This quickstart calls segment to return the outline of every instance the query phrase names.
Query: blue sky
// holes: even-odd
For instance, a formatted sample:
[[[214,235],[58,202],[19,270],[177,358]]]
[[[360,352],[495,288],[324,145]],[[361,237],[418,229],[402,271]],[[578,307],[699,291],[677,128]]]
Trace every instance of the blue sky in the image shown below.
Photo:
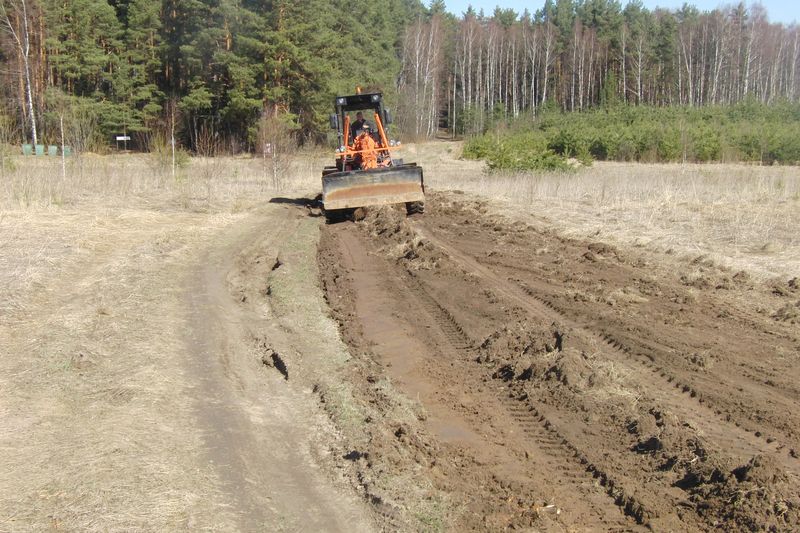
[[[490,14],[498,4],[504,8],[512,8],[521,13],[526,8],[532,13],[541,8],[545,0],[445,0],[448,10],[460,15],[471,3],[476,10],[483,8],[486,14]],[[800,0],[761,0],[761,4],[766,8],[770,21],[788,24],[800,20]],[[738,0],[721,1],[717,0],[643,0],[643,4],[650,9],[658,6],[671,9],[678,8],[686,1],[703,10],[708,10],[722,5],[738,3]],[[627,4],[627,0],[620,0],[623,5]],[[745,1],[749,5],[751,1]]]

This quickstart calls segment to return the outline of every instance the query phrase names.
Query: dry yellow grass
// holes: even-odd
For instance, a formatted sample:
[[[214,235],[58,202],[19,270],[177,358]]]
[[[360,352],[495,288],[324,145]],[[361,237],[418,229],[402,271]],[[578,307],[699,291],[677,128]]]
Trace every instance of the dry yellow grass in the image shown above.
[[[427,183],[435,188],[460,190],[507,202],[510,211],[541,216],[568,234],[601,239],[694,257],[705,254],[719,263],[765,276],[796,276],[800,269],[800,170],[796,167],[733,165],[598,163],[570,174],[552,172],[534,173],[486,173],[481,162],[457,160],[461,146],[453,143],[437,143],[414,148],[424,169]]]
[[[0,179],[0,289],[0,316],[21,305],[16,297],[44,284],[47,278],[77,263],[80,259],[109,244],[107,240],[111,231],[121,239],[156,221],[165,213],[195,213],[218,214],[237,213],[283,194],[290,196],[309,192],[319,186],[319,174],[322,163],[319,152],[307,151],[292,159],[276,183],[269,161],[248,157],[193,158],[172,177],[171,168],[152,156],[144,154],[97,156],[90,154],[68,160],[65,176],[62,172],[61,159],[45,157],[14,157]]]
[[[0,209],[9,209],[72,206],[85,202],[95,205],[129,205],[133,202],[143,206],[154,205],[194,209],[206,209],[225,204],[225,208],[235,208],[238,202],[249,202],[268,199],[278,192],[319,187],[319,176],[327,154],[312,150],[304,150],[295,154],[284,164],[276,177],[270,160],[244,156],[240,157],[192,158],[177,168],[174,179],[170,164],[148,154],[131,154],[107,156],[86,155],[69,159],[64,174],[60,159],[43,157],[17,157],[12,160],[13,171],[6,170],[0,178]]]
[[[459,160],[461,143],[437,142],[420,145],[407,145],[400,156],[423,165],[427,185],[441,189],[457,189],[508,202],[510,210],[541,216],[571,235],[596,237],[665,252],[695,256],[706,254],[717,262],[766,276],[796,275],[800,267],[800,242],[796,228],[800,226],[800,170],[795,167],[765,167],[749,165],[707,165],[598,163],[574,173],[487,174],[481,162]],[[235,212],[280,194],[297,195],[318,193],[320,169],[332,159],[326,151],[308,151],[297,154],[275,180],[270,162],[250,157],[193,158],[172,177],[170,167],[149,155],[86,156],[71,160],[63,178],[59,159],[16,157],[16,170],[6,173],[0,180],[0,217],[13,218],[12,226],[27,228],[24,218],[32,209],[105,205],[110,208],[129,206],[197,211]],[[0,243],[9,241],[11,232],[0,235]],[[27,268],[34,270],[40,261],[29,261]]]
[[[4,351],[0,363],[0,530],[52,530],[112,531],[185,527],[193,520],[210,525],[227,522],[215,479],[196,467],[195,453],[202,446],[201,437],[193,428],[194,415],[178,391],[186,392],[178,350],[182,333],[175,287],[163,284],[189,244],[231,221],[219,216],[213,222],[192,214],[165,214],[128,210],[116,212],[88,207],[80,211],[56,210],[7,213],[1,225],[0,267],[0,340]]]
[[[312,155],[295,159],[278,183],[264,173],[262,161],[246,158],[194,159],[172,180],[171,170],[157,165],[145,155],[85,157],[71,162],[64,178],[58,159],[16,158],[16,169],[0,179],[0,474],[0,531],[115,531],[236,530],[236,518],[214,469],[203,463],[204,435],[191,399],[197,393],[187,375],[185,338],[188,327],[184,281],[197,256],[224,230],[242,221],[248,210],[278,195],[295,196],[294,189],[311,190],[319,174]]]

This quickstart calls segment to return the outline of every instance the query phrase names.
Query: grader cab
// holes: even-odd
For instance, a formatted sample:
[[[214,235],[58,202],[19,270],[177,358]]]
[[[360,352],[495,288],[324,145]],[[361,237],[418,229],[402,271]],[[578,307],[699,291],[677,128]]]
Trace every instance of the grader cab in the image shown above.
[[[335,156],[335,165],[325,167],[322,174],[322,202],[326,217],[333,220],[358,208],[404,203],[409,213],[421,211],[424,201],[424,185],[422,168],[415,163],[406,163],[396,155],[402,144],[390,138],[388,129],[393,120],[389,111],[384,107],[382,93],[359,94],[335,97],[335,113],[330,116],[331,128],[337,131],[338,146]],[[359,112],[368,126],[367,129],[353,127]],[[362,135],[370,136],[371,140],[363,139]]]

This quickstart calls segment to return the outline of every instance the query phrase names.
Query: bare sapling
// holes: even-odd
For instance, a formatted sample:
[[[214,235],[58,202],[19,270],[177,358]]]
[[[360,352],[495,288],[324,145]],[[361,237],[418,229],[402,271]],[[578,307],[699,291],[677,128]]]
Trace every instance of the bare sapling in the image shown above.
[[[167,110],[169,126],[170,138],[171,164],[172,180],[175,181],[176,177],[176,141],[175,137],[177,117],[177,102],[172,98],[167,105]]]
[[[200,169],[199,176],[205,189],[206,203],[211,204],[213,187],[215,181],[219,178],[222,162],[217,156],[219,152],[219,138],[216,132],[206,124],[202,124],[196,133],[196,144],[195,149],[199,159]]]
[[[62,179],[66,180],[66,159],[65,146],[64,123],[64,116],[62,112],[59,117],[60,130],[61,146],[61,157],[62,175]]]
[[[271,176],[271,184],[274,189],[281,190],[285,183],[285,174],[289,171],[297,145],[295,137],[290,126],[285,119],[275,112],[269,110],[265,110],[259,122],[257,142],[257,148],[262,158],[264,181],[268,181]]]
[[[170,99],[165,104],[163,114],[160,120],[152,124],[145,137],[151,162],[160,184],[163,185],[170,177],[173,183],[180,181],[181,175],[178,171],[189,163],[188,155],[179,145],[179,139],[182,133],[182,120],[179,107],[176,99]]]
[[[73,161],[72,165],[77,168],[78,178],[82,180],[84,176],[84,163],[82,155],[86,152],[98,148],[99,142],[98,136],[100,130],[97,116],[89,107],[80,105],[73,100],[62,99],[57,111],[59,119],[58,124],[60,131],[62,150],[62,176],[66,175],[66,161],[65,148],[69,148]]]
[[[13,170],[13,166],[10,157],[10,146],[14,139],[16,133],[14,125],[11,119],[6,115],[0,113],[0,177],[5,177],[7,172]]]

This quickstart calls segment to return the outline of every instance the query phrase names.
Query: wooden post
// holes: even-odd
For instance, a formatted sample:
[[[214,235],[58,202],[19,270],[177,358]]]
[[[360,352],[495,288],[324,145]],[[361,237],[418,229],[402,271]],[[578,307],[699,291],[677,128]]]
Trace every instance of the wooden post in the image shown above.
[[[62,171],[62,179],[66,180],[65,143],[64,131],[63,124],[63,113],[60,116],[60,125],[61,147]]]

